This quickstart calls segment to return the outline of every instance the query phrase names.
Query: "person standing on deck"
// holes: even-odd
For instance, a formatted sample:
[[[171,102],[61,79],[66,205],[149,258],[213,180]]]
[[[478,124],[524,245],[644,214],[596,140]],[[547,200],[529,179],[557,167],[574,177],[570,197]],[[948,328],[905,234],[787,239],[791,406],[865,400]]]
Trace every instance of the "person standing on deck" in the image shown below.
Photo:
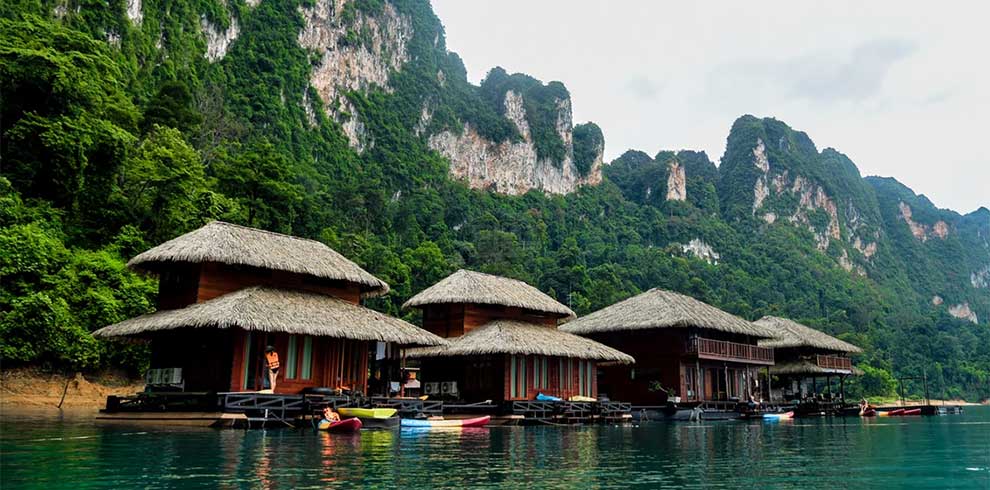
[[[273,394],[275,390],[277,374],[280,366],[278,355],[273,346],[268,346],[265,351],[264,356],[265,364],[269,388]]]

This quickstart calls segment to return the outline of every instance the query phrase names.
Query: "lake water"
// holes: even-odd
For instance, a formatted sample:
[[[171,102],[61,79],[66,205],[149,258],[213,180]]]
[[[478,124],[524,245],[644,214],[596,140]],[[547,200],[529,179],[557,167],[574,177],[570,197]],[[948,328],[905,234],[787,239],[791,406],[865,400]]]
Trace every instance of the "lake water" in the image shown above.
[[[990,489],[990,407],[971,407],[963,415],[895,418],[831,418],[773,422],[650,423],[631,427],[524,427],[430,431],[365,431],[352,435],[334,435],[306,430],[250,430],[183,429],[95,423],[89,414],[60,416],[4,410],[0,424],[0,488],[319,488],[360,486],[374,488],[663,488],[959,488]]]

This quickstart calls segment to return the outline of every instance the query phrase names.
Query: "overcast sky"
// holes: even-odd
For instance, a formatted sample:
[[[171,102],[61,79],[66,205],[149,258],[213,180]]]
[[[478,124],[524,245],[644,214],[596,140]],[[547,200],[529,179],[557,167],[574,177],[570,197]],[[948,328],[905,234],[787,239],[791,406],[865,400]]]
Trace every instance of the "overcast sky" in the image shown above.
[[[463,57],[470,79],[477,84],[491,67],[498,65],[509,71],[526,73],[545,81],[561,80],[572,94],[575,122],[593,121],[602,127],[606,141],[606,162],[632,147],[654,155],[660,149],[702,149],[718,164],[732,122],[741,115],[773,116],[809,134],[820,150],[830,146],[848,155],[865,175],[893,176],[939,206],[966,213],[990,204],[990,6],[985,2],[862,2],[793,2],[528,1],[514,0],[483,1],[433,0],[434,9],[446,28],[448,48]]]

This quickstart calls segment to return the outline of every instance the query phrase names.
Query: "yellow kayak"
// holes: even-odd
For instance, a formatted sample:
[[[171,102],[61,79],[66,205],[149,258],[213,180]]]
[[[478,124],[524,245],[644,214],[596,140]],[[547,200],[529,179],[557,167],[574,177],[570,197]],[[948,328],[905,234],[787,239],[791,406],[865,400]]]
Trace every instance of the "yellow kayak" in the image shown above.
[[[395,415],[398,409],[390,408],[340,408],[336,410],[341,416],[348,417],[357,417],[382,419],[389,418]]]

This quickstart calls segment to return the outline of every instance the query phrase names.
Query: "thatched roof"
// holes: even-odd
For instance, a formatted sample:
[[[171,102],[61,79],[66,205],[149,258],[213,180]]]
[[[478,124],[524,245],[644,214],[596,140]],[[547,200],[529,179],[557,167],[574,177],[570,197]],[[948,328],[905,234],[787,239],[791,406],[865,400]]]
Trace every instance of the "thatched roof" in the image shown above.
[[[548,296],[536,288],[523,281],[461,269],[414,296],[403,305],[404,308],[440,304],[464,303],[516,307],[573,319],[575,315],[572,310]]]
[[[597,342],[561,331],[555,328],[516,320],[494,320],[474,329],[459,337],[450,339],[449,346],[415,348],[406,352],[409,357],[441,357],[501,354],[536,355],[575,358],[629,364],[635,362],[631,356]]]
[[[194,263],[210,262],[257,267],[265,269],[305,274],[325,279],[345,281],[360,285],[364,296],[377,296],[387,293],[389,289],[387,284],[321,242],[218,221],[213,221],[202,227],[161,244],[134,257],[128,262],[128,266],[153,272],[177,262]]]
[[[853,366],[851,370],[832,368],[826,368],[819,366],[815,363],[808,360],[798,360],[798,361],[779,363],[769,367],[770,373],[774,375],[818,375],[843,374],[862,375],[863,371]]]
[[[806,326],[785,318],[770,316],[765,316],[754,323],[768,329],[773,334],[773,338],[759,341],[760,347],[783,348],[806,347],[844,353],[861,353],[862,349],[812,328]]]
[[[364,307],[331,296],[301,291],[256,286],[235,291],[204,302],[178,309],[162,310],[131,319],[97,330],[93,336],[104,338],[123,336],[139,336],[180,328],[238,328],[251,331],[279,332],[361,340],[392,342],[403,345],[443,345],[447,343],[444,339],[404,321]]]
[[[560,328],[565,331],[583,335],[622,331],[668,328],[700,328],[764,338],[768,338],[772,335],[762,327],[690,297],[670,291],[655,288],[564,324]]]

